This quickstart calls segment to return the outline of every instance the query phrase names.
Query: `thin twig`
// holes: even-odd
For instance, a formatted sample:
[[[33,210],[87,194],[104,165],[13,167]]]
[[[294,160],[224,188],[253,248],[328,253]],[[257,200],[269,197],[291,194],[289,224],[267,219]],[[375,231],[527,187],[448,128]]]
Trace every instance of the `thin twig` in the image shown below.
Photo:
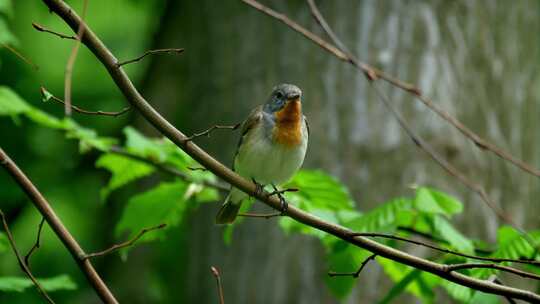
[[[151,105],[137,90],[123,69],[116,68],[117,59],[102,41],[88,28],[83,42],[104,66],[127,100],[138,110],[140,114],[160,132],[214,174],[249,195],[253,195],[258,199],[276,210],[280,210],[281,202],[277,197],[266,197],[265,193],[258,193],[257,188],[253,183],[237,174],[218,161],[194,143],[184,140],[188,137],[176,128],[154,109]],[[540,295],[530,291],[513,287],[502,286],[485,280],[476,279],[457,272],[449,272],[444,269],[446,265],[414,256],[364,237],[350,237],[351,231],[344,227],[321,219],[294,206],[290,206],[287,212],[288,216],[299,222],[337,237],[353,245],[375,253],[382,257],[425,271],[452,282],[488,293],[507,296],[531,302],[540,302]],[[50,10],[62,18],[75,32],[82,21],[69,5],[60,0],[43,0]]]
[[[488,263],[464,263],[460,264],[455,264],[447,265],[447,271],[452,271],[468,269],[483,268],[494,269],[499,270],[518,275],[519,276],[536,280],[540,280],[540,275],[534,274],[510,267],[496,264],[492,263],[486,264]]]
[[[91,115],[111,116],[116,117],[121,115],[127,112],[132,108],[130,107],[126,107],[123,109],[119,111],[115,112],[101,111],[102,110],[97,111],[93,111],[85,110],[79,107],[72,104],[71,103],[71,107],[74,111],[82,114]],[[41,94],[46,98],[50,99],[58,103],[66,105],[65,104],[65,102],[61,99],[49,93],[44,87],[40,87]]]
[[[274,213],[269,213],[265,214],[259,213],[239,213],[238,216],[242,217],[261,218],[269,219],[275,217],[283,216],[283,213],[281,212],[276,212]]]
[[[29,65],[35,70],[39,70],[39,66],[31,61],[31,60],[27,58],[14,48],[9,45],[5,43],[1,43],[1,45],[7,49],[23,61]]]
[[[84,31],[86,27],[85,22],[85,18],[88,4],[88,0],[84,0],[83,5],[82,15],[81,19],[82,21],[77,32],[76,40],[69,57],[66,65],[65,72],[64,95],[64,99],[65,101],[64,105],[65,115],[70,116],[72,111],[71,100],[72,76],[74,66],[75,62],[81,42]]]
[[[188,167],[185,167],[191,171],[204,171],[202,172],[209,171],[206,168],[202,167],[195,167],[187,166]]]
[[[494,274],[489,277],[488,280],[493,282],[497,284],[505,286],[505,284],[497,277],[498,276]],[[510,304],[517,304],[517,302],[513,299],[512,298],[507,296],[503,296],[508,302]]]
[[[19,265],[23,271],[29,278],[33,283],[40,294],[50,303],[55,303],[50,297],[47,293],[42,287],[41,285],[34,276],[25,262],[21,256],[17,248],[14,240],[8,225],[4,214],[2,210],[0,210],[0,216],[2,221],[3,227],[5,231],[13,251],[18,261]]]
[[[188,175],[182,172],[171,166],[167,166],[166,164],[159,163],[153,160],[133,154],[117,146],[112,146],[110,152],[143,162],[153,166],[163,172],[173,176],[178,177],[185,181],[193,183],[199,183],[205,186],[214,188],[220,191],[225,192],[230,191],[230,187],[220,183],[208,181],[196,181]]]
[[[477,260],[494,262],[499,263],[508,262],[531,265],[540,266],[540,261],[532,260],[515,259],[499,258],[494,258],[472,255],[451,250],[443,248],[437,246],[414,240],[390,234],[378,233],[373,233],[368,232],[364,233],[353,233],[352,236],[373,237],[377,237],[397,240],[425,247],[441,252],[453,255]]]
[[[328,272],[328,276],[332,277],[343,276],[351,276],[354,278],[358,278],[360,273],[367,264],[377,256],[377,254],[372,254],[362,262],[359,268],[356,272],[345,273],[341,273],[330,271]]]
[[[285,189],[279,190],[275,190],[267,194],[268,196],[279,195],[283,194],[287,192],[297,192],[300,190],[296,188],[287,188]]]
[[[371,80],[380,78],[397,87],[412,94],[427,107],[453,126],[482,150],[487,150],[493,153],[502,159],[508,161],[522,170],[535,176],[540,177],[540,170],[528,164],[486,140],[465,126],[465,125],[435,104],[428,98],[424,96],[416,86],[402,81],[358,60],[351,53],[335,34],[322,15],[313,0],[307,0],[311,10],[312,14],[316,20],[331,39],[346,56],[347,61],[359,68],[366,74],[371,75],[367,78]],[[333,54],[342,59],[343,54]],[[308,38],[311,37],[304,35]]]
[[[157,230],[166,227],[166,224],[161,224],[156,226],[142,229],[135,237],[130,240],[124,242],[119,244],[116,244],[107,249],[95,253],[91,253],[84,256],[83,255],[83,259],[88,259],[92,258],[106,255],[123,248],[131,246],[136,242],[145,234],[151,231]]]
[[[211,132],[217,129],[225,129],[234,130],[238,129],[241,124],[242,123],[237,123],[239,124],[231,125],[215,125],[208,129],[204,131],[197,133],[196,133],[191,136],[187,137],[184,141],[187,142],[191,141],[196,138],[203,136],[207,136],[210,137]]]
[[[77,39],[76,36],[71,36],[67,35],[57,32],[50,30],[41,25],[34,22],[32,24],[33,28],[41,32],[44,32],[52,34],[64,39],[76,40]]]
[[[224,298],[223,290],[222,286],[221,279],[219,271],[216,267],[212,266],[211,267],[211,271],[214,276],[216,279],[217,286],[218,290],[218,294],[220,302],[218,303],[223,304],[225,303]]]
[[[43,226],[45,222],[45,218],[43,216],[38,226],[38,230],[37,234],[36,241],[34,244],[25,256],[24,259],[26,265],[30,268],[29,260],[34,251],[40,248],[40,240]]]
[[[117,63],[117,66],[120,67],[124,65],[136,62],[141,60],[148,55],[155,54],[165,53],[172,54],[180,54],[184,52],[184,48],[168,48],[164,49],[160,49],[150,50],[147,51],[142,55],[134,59],[129,60]]]

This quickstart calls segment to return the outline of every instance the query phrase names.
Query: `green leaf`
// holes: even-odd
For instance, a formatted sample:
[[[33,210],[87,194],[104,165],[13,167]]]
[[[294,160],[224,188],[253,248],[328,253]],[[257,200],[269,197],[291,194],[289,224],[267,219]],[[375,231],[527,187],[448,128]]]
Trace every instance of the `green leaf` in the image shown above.
[[[501,303],[500,298],[501,297],[497,295],[484,293],[479,291],[475,291],[473,296],[469,302],[467,303],[470,304],[497,304]]]
[[[443,239],[447,241],[451,246],[453,248],[460,252],[470,254],[474,254],[474,246],[473,242],[462,234],[455,228],[452,225],[447,219],[441,216],[437,215],[432,218],[433,233]]]
[[[373,232],[387,230],[393,228],[398,224],[398,220],[403,213],[410,213],[412,210],[412,201],[405,198],[399,198],[383,204],[359,217],[344,224],[347,227],[357,232]]]
[[[18,44],[18,41],[9,28],[7,23],[5,19],[0,16],[0,43],[5,44],[15,45]]]
[[[347,188],[335,178],[319,170],[300,170],[285,187],[298,188],[300,192],[294,193],[288,193],[292,195],[298,196],[308,210],[323,209],[335,211],[346,209],[353,209],[355,204]]]
[[[446,280],[441,280],[441,284],[451,297],[459,301],[463,302],[467,302],[471,299],[473,291],[473,290],[467,287],[462,286]]]
[[[66,137],[79,140],[79,149],[80,153],[85,153],[89,151],[94,148],[100,151],[104,152],[109,151],[112,146],[117,143],[116,139],[112,138],[103,137],[99,137],[96,131],[91,129],[85,128],[77,125],[73,120],[67,130]]]
[[[5,86],[0,86],[0,116],[4,115],[13,116],[24,113],[30,110],[31,108],[19,95],[9,88]],[[0,43],[1,41],[2,30],[1,25],[1,18],[0,20]]]
[[[461,202],[454,198],[444,193],[425,187],[421,187],[416,191],[416,195],[414,201],[414,205],[417,210],[427,213],[443,214],[449,217],[455,214],[463,212],[463,206]]]
[[[4,14],[6,16],[10,18],[13,16],[13,9],[12,7],[11,0],[0,0],[0,14]]]
[[[368,251],[364,250],[352,245],[346,243],[340,240],[337,240],[327,247],[327,257],[326,259],[328,263],[330,271],[341,273],[348,273],[357,271],[363,261],[371,255]],[[342,276],[330,277],[326,275],[325,280],[327,286],[332,293],[339,299],[344,299],[351,291],[354,285],[359,280],[350,276]]]
[[[427,276],[424,276],[422,272],[414,268],[386,259],[378,259],[379,265],[381,265],[384,271],[392,280],[398,284],[380,301],[383,303],[388,303],[405,290],[406,291],[427,302],[431,302],[434,296],[432,292],[432,288],[439,283],[439,280],[434,279]],[[415,273],[419,271],[419,275]],[[426,278],[431,278],[428,280],[424,279]]]
[[[76,284],[67,274],[63,274],[54,277],[48,278],[37,278],[37,280],[45,291],[50,292],[61,290],[74,290],[78,288]],[[0,278],[0,291],[9,292],[22,292],[26,289],[32,287],[33,289],[33,282],[29,278],[25,277],[18,277],[4,276]]]
[[[182,181],[167,183],[162,183],[150,190],[132,197],[124,209],[122,216],[115,229],[115,234],[119,237],[127,231],[128,233],[127,239],[131,239],[143,229],[163,224],[167,224],[166,228],[147,233],[137,242],[139,243],[152,241],[163,237],[166,229],[177,225],[181,222],[190,202],[186,191],[188,187],[186,183]]]
[[[142,156],[148,158],[153,161],[161,163],[166,161],[167,157],[166,152],[162,150],[160,146],[156,142],[156,141],[146,137],[133,128],[129,126],[123,129],[123,131],[126,137],[126,150],[137,155]]]
[[[106,153],[99,157],[96,163],[96,167],[106,169],[112,173],[112,177],[109,181],[107,186],[101,190],[102,199],[104,199],[114,190],[154,172],[154,167],[140,161],[134,160],[118,154]]]
[[[408,286],[414,281],[420,278],[421,271],[417,269],[411,271],[400,280],[398,281],[381,301],[379,301],[379,304],[387,304],[389,303],[405,291]]]

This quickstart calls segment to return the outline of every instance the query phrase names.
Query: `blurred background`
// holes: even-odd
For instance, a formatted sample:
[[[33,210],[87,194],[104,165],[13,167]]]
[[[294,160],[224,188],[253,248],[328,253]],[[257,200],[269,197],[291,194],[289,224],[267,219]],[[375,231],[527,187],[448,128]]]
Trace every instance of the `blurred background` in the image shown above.
[[[376,99],[364,76],[280,23],[237,1],[89,0],[87,22],[120,60],[134,58],[148,49],[178,47],[186,48],[184,54],[150,56],[125,68],[136,85],[153,106],[187,135],[215,124],[234,124],[245,118],[251,109],[265,101],[275,83],[287,82],[297,84],[304,91],[304,111],[310,122],[311,134],[305,168],[322,168],[348,185],[361,211],[368,211],[386,200],[411,193],[410,185],[430,185],[458,197],[466,207],[455,223],[467,236],[493,242],[501,222],[478,197],[447,174],[414,145],[383,105]],[[318,1],[319,7],[343,42],[361,59],[419,87],[424,94],[482,136],[536,167],[540,167],[540,142],[538,138],[540,107],[539,49],[540,9],[539,1],[362,1]],[[285,236],[273,220],[248,220],[237,227],[230,246],[223,243],[223,228],[213,225],[218,204],[206,204],[191,214],[184,224],[168,232],[165,240],[136,247],[124,262],[116,254],[94,260],[95,266],[122,303],[217,303],[214,279],[208,267],[215,264],[222,272],[226,303],[338,303],[323,285],[328,268],[320,242],[302,235]],[[2,118],[0,122],[1,147],[13,158],[43,192],[77,240],[88,251],[96,251],[118,241],[113,232],[129,192],[142,185],[135,184],[114,193],[103,203],[98,192],[107,181],[108,173],[93,166],[97,153],[79,155],[77,142],[66,140],[63,134],[28,123]],[[415,129],[447,159],[486,189],[489,196],[525,229],[538,228],[539,180],[480,150],[408,94],[386,85],[382,88]],[[56,31],[72,34],[65,24],[39,1],[14,1],[6,23],[17,39],[16,48],[40,68],[35,70],[4,48],[0,48],[0,85],[8,85],[34,106],[61,118],[63,107],[41,101],[38,87],[43,86],[57,96],[63,96],[64,68],[74,42],[35,31],[30,24],[34,21]],[[81,47],[73,75],[73,103],[86,109],[116,111],[127,105],[105,70],[85,47]],[[79,289],[51,293],[58,303],[95,303],[99,301],[63,246],[46,226],[41,247],[32,258],[32,269],[39,278],[67,272],[76,283]],[[33,245],[40,215],[6,173],[0,171],[0,207],[6,212],[18,246],[24,251]],[[122,137],[122,128],[131,124],[146,135],[159,135],[136,112],[115,118],[75,115],[74,120],[107,136]],[[365,269],[345,303],[376,303],[392,283],[374,262]],[[230,166],[239,134],[220,130],[198,144]],[[264,2],[322,36],[304,1],[275,1]],[[24,293],[0,293],[0,303],[39,303],[43,300],[30,288]],[[0,252],[0,275],[22,275],[11,251]],[[83,1],[67,1],[79,12]],[[416,299],[404,295],[400,303],[415,303]],[[506,282],[523,287],[519,282]]]

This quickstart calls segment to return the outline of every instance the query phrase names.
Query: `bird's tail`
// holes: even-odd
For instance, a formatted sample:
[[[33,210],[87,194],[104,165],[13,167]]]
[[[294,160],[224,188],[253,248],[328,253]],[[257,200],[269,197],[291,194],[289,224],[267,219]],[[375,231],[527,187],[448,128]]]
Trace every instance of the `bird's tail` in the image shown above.
[[[231,224],[235,219],[236,218],[239,211],[241,204],[240,200],[239,202],[231,200],[231,194],[229,194],[225,200],[218,213],[216,217],[216,224],[221,224],[219,225],[227,224]]]

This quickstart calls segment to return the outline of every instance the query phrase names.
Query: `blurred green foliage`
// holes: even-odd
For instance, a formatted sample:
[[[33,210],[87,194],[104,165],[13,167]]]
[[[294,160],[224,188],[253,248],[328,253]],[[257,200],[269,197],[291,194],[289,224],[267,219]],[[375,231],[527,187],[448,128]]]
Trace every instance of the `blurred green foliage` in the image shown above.
[[[116,224],[115,235],[118,241],[132,238],[142,230],[161,224],[168,224],[165,228],[145,234],[136,244],[121,251],[122,257],[127,260],[127,251],[146,242],[167,239],[168,231],[177,226],[195,209],[202,203],[219,201],[220,197],[217,189],[207,183],[217,183],[216,177],[211,172],[190,169],[201,166],[166,138],[148,138],[130,126],[123,129],[124,140],[102,137],[94,130],[83,127],[68,118],[58,119],[28,104],[8,87],[0,87],[0,115],[8,117],[22,125],[26,119],[43,127],[62,131],[68,139],[78,140],[81,153],[95,152],[100,154],[95,163],[96,168],[110,172],[107,184],[101,188],[101,199],[104,203],[114,191],[156,174],[159,169],[156,165],[167,167],[181,173],[168,181],[157,180],[144,190],[133,190]],[[439,246],[468,254],[479,254],[474,241],[468,238],[452,225],[451,219],[463,211],[463,204],[452,196],[429,187],[416,187],[413,196],[399,198],[379,204],[377,208],[363,214],[355,208],[355,203],[347,188],[332,176],[317,170],[301,170],[284,187],[299,188],[299,192],[285,192],[287,200],[297,206],[328,221],[339,224],[359,232],[382,232],[406,236],[413,234],[429,235]],[[410,293],[427,303],[435,303],[434,287],[441,286],[455,299],[464,303],[490,303],[498,299],[443,280],[438,277],[380,257],[375,257],[377,262],[395,285],[386,295],[382,297],[380,303],[388,303],[404,292]],[[326,233],[295,221],[284,216],[279,223],[285,234],[298,233],[317,238],[325,247],[328,270],[335,272],[354,272],[371,253],[338,239]],[[538,257],[535,251],[523,236],[512,228],[504,226],[499,229],[497,249],[483,256],[514,259]],[[350,276],[326,277],[327,286],[336,297],[343,299],[350,294],[356,279]],[[28,287],[28,282],[20,278],[0,277],[5,281],[3,291],[22,291]],[[74,283],[66,276],[51,278],[50,290],[61,288],[74,290]],[[463,257],[447,254],[441,254],[432,258],[443,263],[461,263],[471,260]],[[488,269],[463,270],[463,272],[474,277],[485,279],[499,271]],[[386,244],[399,248],[405,246],[393,240],[382,240]],[[532,231],[528,236],[540,242],[540,231]],[[231,242],[233,231],[231,227],[225,230],[227,240]],[[52,98],[45,92],[44,100]],[[6,245],[1,243],[0,250],[5,249]]]

